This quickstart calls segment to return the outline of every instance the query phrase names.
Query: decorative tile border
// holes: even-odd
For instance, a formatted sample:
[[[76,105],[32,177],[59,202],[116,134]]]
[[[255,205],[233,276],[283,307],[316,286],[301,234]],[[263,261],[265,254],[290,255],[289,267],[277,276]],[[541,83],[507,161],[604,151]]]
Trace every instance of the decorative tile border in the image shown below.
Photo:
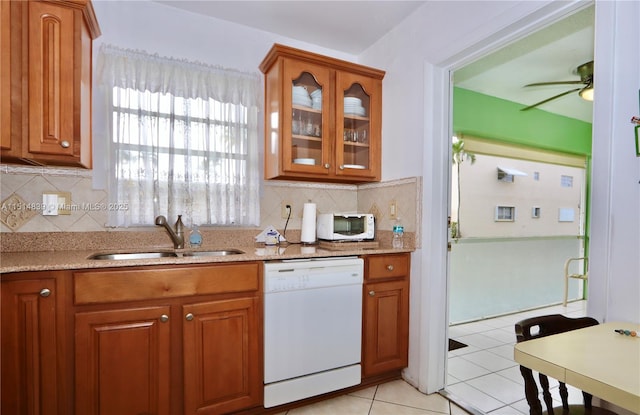
[[[28,166],[14,165],[0,164],[0,172],[10,174],[37,174],[49,176],[75,177],[92,178],[92,170],[81,169],[77,168],[56,168],[41,166]]]
[[[319,183],[309,182],[298,182],[276,181],[263,182],[265,187],[299,188],[319,189],[324,190],[352,190],[356,191],[362,185],[348,184]]]

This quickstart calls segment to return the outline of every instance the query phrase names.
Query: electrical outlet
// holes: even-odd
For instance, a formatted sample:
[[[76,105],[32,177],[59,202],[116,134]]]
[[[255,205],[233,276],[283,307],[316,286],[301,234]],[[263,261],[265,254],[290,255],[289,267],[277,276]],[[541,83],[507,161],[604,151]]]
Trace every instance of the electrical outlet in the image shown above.
[[[292,218],[293,216],[293,206],[291,202],[287,201],[282,201],[281,208],[281,218],[284,219],[288,219],[290,214]]]
[[[396,219],[398,214],[398,206],[396,200],[391,200],[390,204],[389,205],[389,215],[390,219]]]

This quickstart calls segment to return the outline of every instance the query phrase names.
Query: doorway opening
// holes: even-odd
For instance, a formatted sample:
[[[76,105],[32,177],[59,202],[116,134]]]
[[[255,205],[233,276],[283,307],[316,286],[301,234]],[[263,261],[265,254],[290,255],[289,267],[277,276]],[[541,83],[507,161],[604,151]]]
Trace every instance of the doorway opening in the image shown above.
[[[456,71],[453,76],[453,131],[466,156],[452,164],[451,197],[452,231],[449,258],[449,339],[455,340],[448,354],[446,391],[484,413],[528,412],[519,370],[512,358],[515,341],[514,322],[526,316],[556,313],[577,316],[587,313],[581,281],[571,281],[568,307],[562,307],[564,279],[564,262],[570,258],[583,258],[587,249],[588,222],[589,166],[591,150],[591,103],[569,93],[529,110],[520,111],[525,107],[567,90],[567,85],[544,85],[531,92],[522,86],[543,81],[581,79],[570,68],[593,59],[593,5]],[[543,67],[539,72],[533,61],[541,63],[553,61],[568,68],[565,79]],[[562,54],[576,65],[560,64],[552,53]],[[586,272],[586,260],[575,264],[577,273]],[[578,48],[566,49],[580,39]],[[518,95],[535,92],[523,99]],[[519,71],[512,65],[523,65]]]

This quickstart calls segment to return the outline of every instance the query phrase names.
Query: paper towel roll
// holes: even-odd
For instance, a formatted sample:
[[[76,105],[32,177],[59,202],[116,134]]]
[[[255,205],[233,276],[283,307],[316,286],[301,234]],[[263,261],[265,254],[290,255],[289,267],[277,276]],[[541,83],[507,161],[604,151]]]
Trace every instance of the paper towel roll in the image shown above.
[[[301,243],[314,243],[316,240],[316,203],[305,203],[303,208],[303,212],[301,234]]]

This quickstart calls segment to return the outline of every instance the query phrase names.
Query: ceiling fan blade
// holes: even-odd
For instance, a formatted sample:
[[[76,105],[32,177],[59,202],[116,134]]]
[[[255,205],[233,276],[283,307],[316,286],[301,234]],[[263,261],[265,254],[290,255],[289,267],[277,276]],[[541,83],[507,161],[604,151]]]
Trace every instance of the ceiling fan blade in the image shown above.
[[[574,88],[576,89],[569,90],[562,93],[546,99],[542,101],[538,102],[534,104],[521,109],[520,111],[525,111],[533,108],[543,104],[574,92],[578,91],[583,88]]]
[[[554,85],[575,84],[584,84],[585,82],[581,80],[575,80],[573,81],[559,81],[545,82],[533,83],[525,85],[523,86],[526,87],[537,86]]]

